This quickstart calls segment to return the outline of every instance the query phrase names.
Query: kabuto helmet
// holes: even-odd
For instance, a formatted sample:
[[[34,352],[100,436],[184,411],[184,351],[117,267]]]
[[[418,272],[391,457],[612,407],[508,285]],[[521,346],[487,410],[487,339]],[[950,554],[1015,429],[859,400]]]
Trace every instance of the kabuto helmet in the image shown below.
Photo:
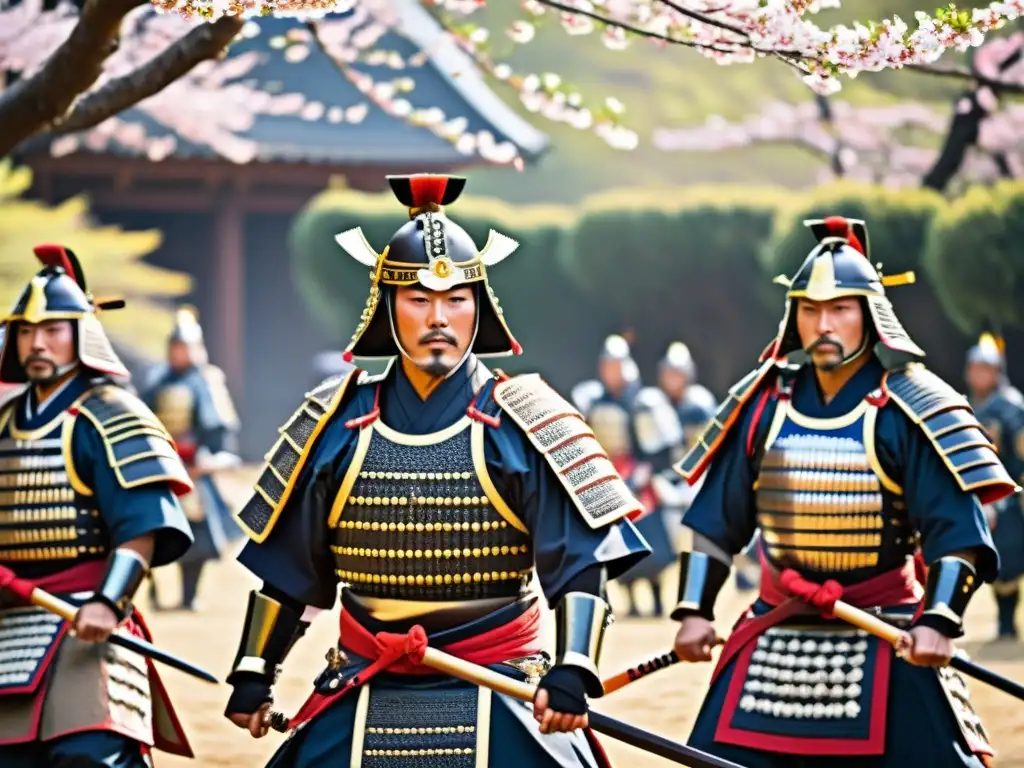
[[[628,384],[639,380],[639,369],[633,357],[629,342],[624,335],[612,334],[605,339],[598,360],[603,361],[615,361],[620,363],[623,380]]]
[[[482,356],[518,355],[523,351],[505,323],[502,310],[489,284],[486,270],[506,258],[519,247],[516,241],[491,229],[486,245],[479,249],[465,230],[446,216],[443,207],[454,202],[462,192],[466,180],[461,177],[425,174],[387,177],[393,193],[409,210],[411,219],[394,234],[380,254],[369,244],[360,228],[354,228],[336,236],[337,243],[356,260],[372,269],[370,294],[358,325],[343,356],[347,362],[355,358],[389,358],[401,353],[393,316],[393,297],[397,286],[419,285],[430,291],[447,291],[459,286],[472,285],[476,290],[476,323],[474,335],[467,352]],[[386,307],[381,312],[381,298]]]
[[[766,350],[762,359],[772,356],[780,358],[803,349],[797,329],[795,305],[799,298],[825,302],[844,297],[859,297],[864,308],[865,338],[862,346],[848,354],[843,363],[856,358],[871,342],[876,342],[876,352],[887,352],[885,362],[888,367],[921,359],[926,354],[909,336],[898,319],[885,291],[885,287],[909,284],[915,281],[914,272],[883,276],[869,260],[868,233],[864,221],[833,216],[820,220],[804,221],[819,242],[806,258],[794,277],[779,276],[773,281],[786,287],[786,311],[775,340]]]
[[[1005,342],[1001,337],[990,331],[985,331],[980,336],[978,342],[969,349],[967,355],[967,364],[976,363],[989,365],[1001,371],[1005,370],[1006,361],[1005,356]]]
[[[21,323],[36,324],[52,320],[67,320],[73,322],[79,365],[114,378],[129,378],[129,373],[113,348],[97,316],[99,311],[124,308],[125,302],[118,299],[97,301],[88,293],[84,273],[76,256],[71,250],[61,245],[37,245],[33,250],[43,267],[31,280],[18,299],[10,313],[1,321],[5,330],[0,356],[0,383],[23,383],[27,381],[26,371],[20,363],[17,348],[17,329]]]
[[[205,344],[203,331],[199,322],[197,310],[190,306],[182,306],[176,311],[174,326],[168,339],[168,343],[181,343],[187,346],[191,352],[192,362],[197,365],[201,365],[207,362],[208,356]]]
[[[659,363],[659,369],[671,369],[682,373],[690,383],[695,383],[697,376],[696,366],[689,348],[685,343],[676,341],[670,344],[663,358]]]

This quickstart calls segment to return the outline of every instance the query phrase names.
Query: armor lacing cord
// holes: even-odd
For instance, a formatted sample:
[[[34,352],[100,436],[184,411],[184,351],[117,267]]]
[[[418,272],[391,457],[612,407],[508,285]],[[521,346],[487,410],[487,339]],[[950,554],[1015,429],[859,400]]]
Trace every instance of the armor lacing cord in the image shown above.
[[[405,634],[382,632],[376,633],[375,639],[379,649],[379,656],[367,667],[346,682],[342,692],[349,690],[365,683],[378,674],[406,659],[417,665],[422,664],[428,644],[427,633],[421,625],[414,625]],[[319,708],[319,702],[313,696],[292,719],[289,728],[308,719],[307,709],[314,711]]]
[[[828,580],[820,585],[805,579],[799,573],[792,569],[785,569],[780,577],[780,584],[784,590],[808,603],[819,610],[824,618],[834,618],[833,610],[836,602],[840,600],[843,594],[843,586],[834,580]]]

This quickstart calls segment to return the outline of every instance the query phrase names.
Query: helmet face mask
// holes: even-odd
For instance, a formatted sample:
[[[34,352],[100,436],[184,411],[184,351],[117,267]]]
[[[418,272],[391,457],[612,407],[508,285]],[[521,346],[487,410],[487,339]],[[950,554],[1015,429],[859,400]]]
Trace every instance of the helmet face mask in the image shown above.
[[[509,330],[488,279],[487,268],[500,262],[516,250],[519,243],[492,230],[485,246],[479,250],[468,233],[445,215],[443,207],[458,199],[465,184],[465,178],[422,174],[388,177],[392,190],[401,203],[408,208],[411,219],[393,235],[388,245],[379,254],[368,242],[359,227],[335,236],[338,244],[355,259],[372,270],[370,294],[354,335],[344,354],[346,361],[355,358],[378,359],[413,354],[413,350],[403,350],[398,338],[395,319],[396,290],[415,287],[426,296],[444,295],[461,286],[473,287],[475,297],[475,319],[471,342],[463,355],[502,356],[522,353],[522,349]]]

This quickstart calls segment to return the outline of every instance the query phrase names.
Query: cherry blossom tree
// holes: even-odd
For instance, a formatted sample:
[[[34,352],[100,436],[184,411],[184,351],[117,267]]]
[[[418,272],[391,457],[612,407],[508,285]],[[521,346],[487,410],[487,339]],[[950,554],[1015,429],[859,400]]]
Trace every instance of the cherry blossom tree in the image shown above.
[[[300,93],[276,99],[244,90],[244,63],[233,63],[230,71],[218,71],[217,61],[229,44],[261,15],[305,15],[311,40],[338,63],[340,71],[366,95],[397,109],[396,115],[467,145],[455,118],[425,108],[405,110],[395,82],[373,83],[357,66],[374,56],[392,59],[398,54],[375,49],[373,39],[394,20],[399,0],[149,0],[161,15],[148,14],[147,0],[0,0],[0,68],[18,75],[0,94],[0,157],[39,131],[68,134],[103,125],[103,131],[91,133],[94,141],[126,128],[117,122],[117,113],[138,103],[159,121],[185,125],[193,134],[216,133],[208,142],[227,157],[244,163],[248,150],[237,134],[254,110],[304,109]],[[597,32],[610,50],[622,50],[637,39],[688,47],[725,65],[770,57],[784,61],[819,94],[838,91],[841,76],[882,69],[932,65],[948,49],[962,50],[979,45],[987,33],[1024,14],[1024,0],[1000,0],[980,9],[962,10],[952,5],[930,13],[917,12],[913,26],[898,17],[848,26],[820,27],[813,20],[818,11],[839,6],[839,0],[522,0],[522,17],[497,35],[472,20],[487,0],[419,0],[448,29],[449,37],[481,67],[519,92],[525,107],[550,119],[593,131],[614,147],[630,149],[640,141],[623,117],[624,105],[610,99],[599,105],[589,104],[556,73],[516,72],[495,53],[496,38],[526,46],[540,23],[553,20],[572,38]],[[370,30],[347,36],[330,27],[345,22],[323,17],[326,13],[351,10],[356,5],[375,19]],[[231,85],[230,116],[211,117],[207,106],[224,92]],[[474,147],[501,161],[501,148]],[[416,63],[396,60],[396,69]],[[169,147],[150,148],[158,155]]]
[[[1005,106],[1000,104],[1002,94],[1024,92],[1024,32],[991,40],[979,49],[969,69],[948,68],[929,70],[937,75],[967,78],[974,81],[954,99],[951,111],[913,102],[874,107],[857,107],[820,96],[813,101],[796,104],[775,102],[765,105],[761,112],[734,123],[712,116],[701,126],[656,130],[651,140],[663,151],[714,152],[766,144],[797,145],[823,162],[822,180],[840,177],[895,186],[923,186],[943,191],[955,176],[967,183],[1024,177],[1024,105],[1015,102]]]

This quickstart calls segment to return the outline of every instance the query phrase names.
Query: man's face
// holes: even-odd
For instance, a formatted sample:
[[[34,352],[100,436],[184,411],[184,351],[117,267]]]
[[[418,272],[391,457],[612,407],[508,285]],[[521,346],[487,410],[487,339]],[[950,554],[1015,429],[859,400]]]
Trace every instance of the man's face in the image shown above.
[[[842,365],[846,357],[859,349],[864,340],[864,318],[860,303],[856,297],[844,297],[828,301],[818,302],[799,298],[797,306],[797,327],[802,348],[808,353],[814,366],[822,370],[833,370]]]
[[[675,401],[681,399],[686,389],[688,382],[686,374],[677,369],[669,367],[663,367],[659,375],[660,385],[665,394]]]
[[[965,378],[968,388],[972,394],[985,395],[994,390],[998,383],[999,371],[995,366],[980,362],[973,362],[967,365]]]
[[[394,317],[398,341],[412,363],[425,372],[435,376],[444,376],[453,370],[463,358],[473,339],[476,322],[476,305],[474,290],[468,286],[461,286],[445,292],[430,291],[418,286],[398,286],[395,296]]]
[[[186,343],[179,341],[173,341],[169,344],[168,351],[168,363],[171,369],[177,372],[183,371],[189,368],[193,362],[191,350]]]
[[[62,369],[77,360],[77,354],[72,323],[66,320],[53,320],[35,324],[19,323],[17,333],[17,347],[20,364],[24,367],[28,380],[35,384],[45,384],[58,378]]]
[[[598,376],[602,383],[611,391],[617,392],[623,389],[626,383],[624,374],[622,361],[611,358],[599,360],[598,367]]]

